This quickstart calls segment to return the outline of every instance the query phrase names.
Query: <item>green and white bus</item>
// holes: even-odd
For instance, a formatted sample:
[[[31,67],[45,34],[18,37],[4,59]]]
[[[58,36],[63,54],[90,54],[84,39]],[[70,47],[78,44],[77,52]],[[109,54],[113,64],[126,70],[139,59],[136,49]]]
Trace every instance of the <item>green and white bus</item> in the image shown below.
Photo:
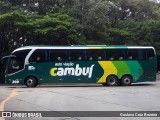
[[[39,84],[48,83],[46,84],[53,83],[97,83],[110,86],[122,85],[125,86],[131,85],[131,83],[139,82],[152,81],[156,81],[156,66],[157,62],[156,53],[154,48],[150,46],[122,46],[90,45],[84,46],[27,46],[19,48],[13,51],[10,56],[2,57],[7,60],[6,66],[5,77],[5,84],[24,84],[28,87],[34,87]]]

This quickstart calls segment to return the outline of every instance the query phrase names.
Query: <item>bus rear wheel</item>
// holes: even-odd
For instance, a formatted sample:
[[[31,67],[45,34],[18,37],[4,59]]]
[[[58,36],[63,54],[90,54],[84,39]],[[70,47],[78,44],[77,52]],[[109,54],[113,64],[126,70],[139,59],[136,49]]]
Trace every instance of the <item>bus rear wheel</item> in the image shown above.
[[[36,87],[37,85],[37,79],[36,78],[31,76],[32,77],[27,77],[25,83],[27,87]]]
[[[109,86],[116,86],[118,81],[118,78],[116,76],[112,75],[111,75],[107,77],[106,81],[106,85]]]
[[[124,86],[130,86],[132,82],[132,77],[128,75],[126,75],[122,77],[121,81],[121,85]]]

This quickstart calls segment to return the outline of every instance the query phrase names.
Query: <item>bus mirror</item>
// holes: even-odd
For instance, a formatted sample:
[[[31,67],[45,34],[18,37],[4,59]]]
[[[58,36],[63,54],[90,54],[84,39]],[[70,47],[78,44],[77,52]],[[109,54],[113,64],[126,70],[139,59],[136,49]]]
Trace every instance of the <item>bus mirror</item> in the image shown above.
[[[18,65],[14,65],[13,64],[12,69],[19,69],[19,66]]]
[[[12,65],[12,69],[19,69],[19,66],[16,60],[13,60]]]

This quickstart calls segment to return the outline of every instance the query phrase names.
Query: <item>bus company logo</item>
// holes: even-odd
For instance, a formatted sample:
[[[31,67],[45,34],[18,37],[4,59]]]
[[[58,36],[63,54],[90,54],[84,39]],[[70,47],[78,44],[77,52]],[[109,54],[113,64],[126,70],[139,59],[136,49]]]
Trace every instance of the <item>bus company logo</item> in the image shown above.
[[[87,76],[88,74],[88,78],[91,78],[92,76],[93,69],[94,65],[92,65],[89,67],[80,67],[79,64],[78,65],[77,63],[75,68],[71,67],[64,68],[62,67],[57,67],[59,68],[55,67],[50,70],[51,77],[52,76],[63,76],[67,75],[78,76],[82,76],[80,75]]]

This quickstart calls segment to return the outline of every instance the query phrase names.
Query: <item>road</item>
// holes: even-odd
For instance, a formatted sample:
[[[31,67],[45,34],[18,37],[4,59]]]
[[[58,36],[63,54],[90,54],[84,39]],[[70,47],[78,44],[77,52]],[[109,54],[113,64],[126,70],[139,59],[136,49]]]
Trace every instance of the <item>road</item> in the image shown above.
[[[0,111],[160,111],[160,74],[158,74],[156,82],[149,82],[132,84],[132,86],[123,87],[125,86],[108,87],[96,84],[83,84],[61,85],[45,85],[39,86],[35,88],[28,88],[24,86],[10,86],[0,85]],[[64,117],[43,118],[44,120],[49,120],[47,119],[56,120],[90,120],[94,119],[96,120],[101,118],[95,117],[94,118],[88,117],[71,117],[68,116]],[[120,120],[127,120],[127,117],[106,117],[107,119]],[[17,120],[17,118],[0,118],[0,120]],[[140,118],[146,120],[151,120],[151,118],[142,117]],[[139,120],[139,117],[132,117],[132,120]],[[158,120],[158,117],[152,117],[152,120]],[[41,120],[42,118],[33,118],[36,120],[38,119]],[[102,116],[101,119],[106,119]]]

